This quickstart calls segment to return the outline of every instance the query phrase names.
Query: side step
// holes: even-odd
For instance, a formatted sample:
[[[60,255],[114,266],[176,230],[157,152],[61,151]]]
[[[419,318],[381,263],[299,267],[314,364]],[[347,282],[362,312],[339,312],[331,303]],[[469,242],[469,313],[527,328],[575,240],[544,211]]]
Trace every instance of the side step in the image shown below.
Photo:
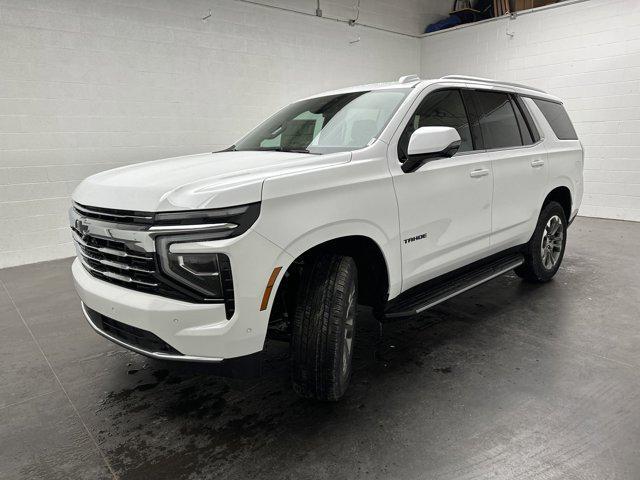
[[[509,254],[489,262],[465,268],[446,276],[447,278],[434,279],[409,290],[390,302],[384,314],[385,319],[394,319],[416,315],[446,300],[475,287],[507,272],[523,264],[525,258],[520,254]]]

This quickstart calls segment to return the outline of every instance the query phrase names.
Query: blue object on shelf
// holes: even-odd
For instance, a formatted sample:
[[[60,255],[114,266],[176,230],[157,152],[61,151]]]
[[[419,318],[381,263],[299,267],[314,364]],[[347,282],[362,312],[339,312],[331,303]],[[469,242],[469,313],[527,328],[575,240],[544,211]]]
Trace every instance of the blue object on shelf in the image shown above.
[[[453,15],[449,17],[437,22],[431,24],[426,27],[425,33],[429,33],[449,28],[453,27],[462,23],[461,19],[457,15]]]

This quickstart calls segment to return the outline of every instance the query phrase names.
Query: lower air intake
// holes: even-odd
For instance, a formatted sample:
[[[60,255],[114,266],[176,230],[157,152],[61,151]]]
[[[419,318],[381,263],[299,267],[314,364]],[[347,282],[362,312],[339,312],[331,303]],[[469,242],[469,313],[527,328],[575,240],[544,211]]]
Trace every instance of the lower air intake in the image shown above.
[[[115,320],[87,307],[85,307],[89,316],[96,327],[104,332],[126,344],[134,346],[149,352],[176,355],[183,355],[151,332],[132,326],[123,323]]]

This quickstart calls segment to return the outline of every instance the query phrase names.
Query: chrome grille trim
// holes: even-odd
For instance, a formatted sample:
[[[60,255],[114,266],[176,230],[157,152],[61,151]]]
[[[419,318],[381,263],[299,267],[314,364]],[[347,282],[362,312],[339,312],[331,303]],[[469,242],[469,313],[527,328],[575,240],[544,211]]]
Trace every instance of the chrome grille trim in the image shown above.
[[[131,271],[149,274],[155,273],[155,270],[143,269],[144,268],[135,267],[122,263],[113,261],[106,259],[102,259],[98,257],[94,257],[86,252],[80,247],[79,252],[83,257],[99,263],[106,266],[116,268],[127,271]]]
[[[147,261],[153,261],[153,259],[148,257],[140,256],[131,254],[125,251],[122,251],[105,247],[97,247],[87,244],[78,234],[76,230],[72,228],[73,239],[82,246],[88,249],[99,251],[99,252],[124,258],[130,258],[142,260]]]
[[[133,283],[145,286],[152,287],[157,287],[159,284],[156,283],[146,282],[134,279],[131,277],[106,270],[100,270],[88,264],[84,259],[85,258],[80,258],[81,263],[87,270],[95,272],[101,275],[117,280],[129,283]]]
[[[100,263],[106,266],[110,266],[115,268],[119,268],[126,271],[130,271],[149,274],[154,274],[156,270],[151,270],[127,265],[122,263],[109,260],[100,260]]]

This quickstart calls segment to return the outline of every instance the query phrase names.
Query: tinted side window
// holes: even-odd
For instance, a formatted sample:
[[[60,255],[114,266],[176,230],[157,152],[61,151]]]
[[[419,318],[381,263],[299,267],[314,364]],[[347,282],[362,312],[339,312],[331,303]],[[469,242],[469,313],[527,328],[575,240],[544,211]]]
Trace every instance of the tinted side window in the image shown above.
[[[558,139],[563,140],[577,140],[578,138],[574,128],[566,111],[563,105],[558,103],[537,99],[533,100],[540,109],[553,130]]]
[[[514,95],[515,102],[520,109],[526,121],[528,126],[534,143],[540,140],[540,135],[538,131],[535,123],[528,108],[525,104],[523,100],[519,95]]]
[[[521,110],[519,106],[514,102],[512,96],[512,106],[514,110],[518,124],[521,134],[522,141],[524,145],[529,145],[535,142],[534,141],[532,135],[528,127]]]
[[[515,113],[508,94],[504,93],[480,91],[476,91],[475,94],[477,106],[479,113],[479,118],[485,149],[491,149],[518,146],[522,146],[522,141]]]
[[[440,90],[431,93],[424,99],[414,113],[400,138],[398,146],[398,155],[401,161],[405,159],[409,141],[411,134],[420,127],[431,126],[444,126],[456,128],[461,138],[461,145],[458,151],[460,152],[472,150],[473,146],[469,128],[469,124],[463,102],[459,90]]]
[[[460,91],[462,96],[469,120],[474,149],[475,150],[482,150],[485,148],[480,127],[479,120],[480,115],[479,114],[475,102],[475,92],[472,90],[463,89]]]

